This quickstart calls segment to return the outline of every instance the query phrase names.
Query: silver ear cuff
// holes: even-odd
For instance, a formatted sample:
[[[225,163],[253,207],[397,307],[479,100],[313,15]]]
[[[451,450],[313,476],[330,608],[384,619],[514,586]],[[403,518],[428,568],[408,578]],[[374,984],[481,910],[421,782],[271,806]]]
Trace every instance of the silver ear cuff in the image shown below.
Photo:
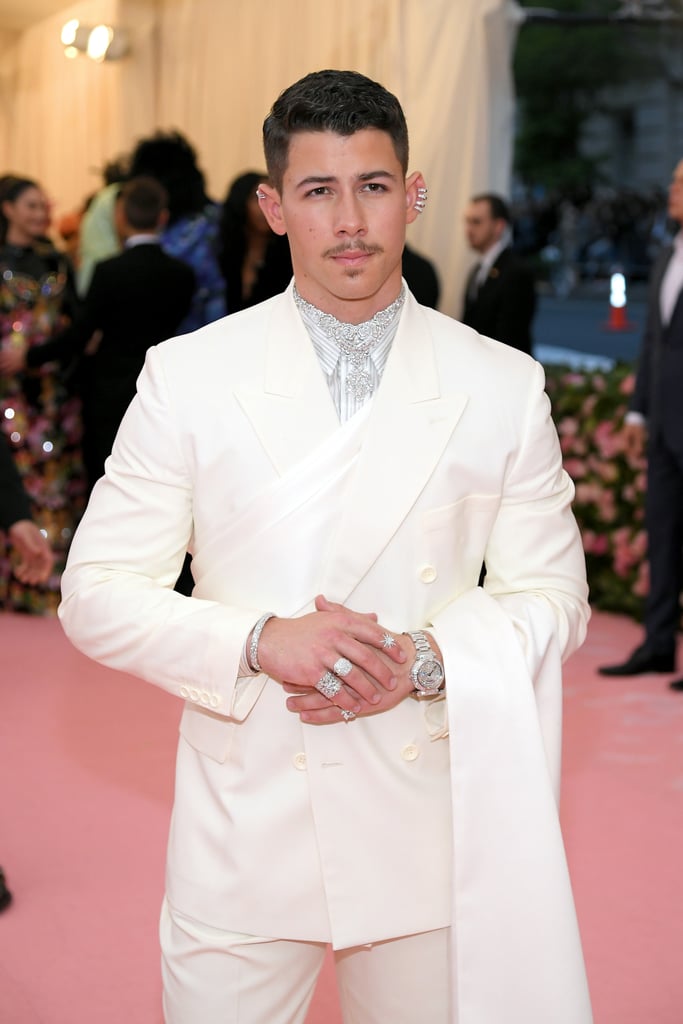
[[[424,211],[427,201],[428,195],[428,191],[427,187],[418,187],[417,192],[418,197],[414,204],[414,209],[420,214]]]

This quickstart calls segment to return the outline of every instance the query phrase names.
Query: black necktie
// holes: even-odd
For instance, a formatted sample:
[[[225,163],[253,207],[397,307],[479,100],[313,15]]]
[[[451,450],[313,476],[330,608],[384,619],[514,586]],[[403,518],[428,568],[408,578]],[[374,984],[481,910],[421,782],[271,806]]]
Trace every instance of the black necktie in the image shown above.
[[[468,299],[472,301],[476,300],[480,286],[478,282],[478,276],[482,265],[479,261],[472,270],[467,291]]]

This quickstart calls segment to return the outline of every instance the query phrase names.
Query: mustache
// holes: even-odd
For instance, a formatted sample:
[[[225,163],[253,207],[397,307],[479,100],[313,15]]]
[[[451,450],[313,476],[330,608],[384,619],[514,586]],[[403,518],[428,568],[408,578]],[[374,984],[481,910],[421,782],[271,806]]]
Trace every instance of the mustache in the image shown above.
[[[361,252],[367,254],[378,254],[384,251],[382,246],[378,245],[371,245],[362,241],[350,242],[341,243],[323,252],[323,257],[334,257],[342,255],[347,252]]]

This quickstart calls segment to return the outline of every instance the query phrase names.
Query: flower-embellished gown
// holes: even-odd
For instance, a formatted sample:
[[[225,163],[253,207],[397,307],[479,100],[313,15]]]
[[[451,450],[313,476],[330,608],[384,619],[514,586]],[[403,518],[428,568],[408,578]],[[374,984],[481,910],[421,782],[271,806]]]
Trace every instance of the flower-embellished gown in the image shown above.
[[[46,585],[39,587],[23,585],[11,573],[9,548],[0,541],[0,609],[41,613],[55,612],[59,599],[60,576],[72,534],[85,502],[85,487],[80,449],[81,427],[79,399],[69,391],[55,363],[11,376],[0,375],[0,427],[7,438],[31,502],[34,521],[45,533],[56,555],[54,571]],[[77,302],[70,268],[64,256],[49,245],[43,243],[31,248],[6,244],[0,247],[0,344],[3,348],[17,346],[29,348],[49,340],[65,325]]]

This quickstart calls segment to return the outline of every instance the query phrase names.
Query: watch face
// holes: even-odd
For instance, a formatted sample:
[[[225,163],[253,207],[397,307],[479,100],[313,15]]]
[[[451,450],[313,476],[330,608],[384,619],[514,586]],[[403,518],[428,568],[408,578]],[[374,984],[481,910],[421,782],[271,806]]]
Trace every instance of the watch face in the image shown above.
[[[444,680],[444,670],[442,666],[437,660],[427,659],[418,666],[415,679],[416,685],[422,688],[430,690],[438,690]]]

